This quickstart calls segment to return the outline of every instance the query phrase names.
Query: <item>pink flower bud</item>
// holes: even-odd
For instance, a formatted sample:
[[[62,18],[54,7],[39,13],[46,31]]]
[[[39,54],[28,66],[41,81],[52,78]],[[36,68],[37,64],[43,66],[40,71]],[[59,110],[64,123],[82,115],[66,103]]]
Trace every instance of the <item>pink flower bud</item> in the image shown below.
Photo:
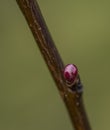
[[[73,64],[69,64],[65,66],[64,71],[64,77],[68,85],[70,85],[74,84],[74,80],[75,81],[78,74],[78,70],[76,66]]]

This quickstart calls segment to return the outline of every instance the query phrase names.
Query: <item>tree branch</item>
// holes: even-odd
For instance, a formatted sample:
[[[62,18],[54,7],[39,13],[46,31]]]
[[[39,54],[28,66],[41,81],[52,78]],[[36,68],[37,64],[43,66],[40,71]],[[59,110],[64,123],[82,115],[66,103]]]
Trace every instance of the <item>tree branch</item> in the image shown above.
[[[72,87],[72,89],[67,86],[69,85],[67,85],[63,75],[64,65],[60,56],[57,50],[50,34],[44,20],[37,2],[35,1],[37,0],[16,0],[21,10],[24,15],[33,35],[40,50],[50,71],[58,89],[61,96],[66,106],[73,125],[75,129],[76,130],[91,130],[87,117],[85,111],[82,98],[82,85],[78,74],[77,81]]]

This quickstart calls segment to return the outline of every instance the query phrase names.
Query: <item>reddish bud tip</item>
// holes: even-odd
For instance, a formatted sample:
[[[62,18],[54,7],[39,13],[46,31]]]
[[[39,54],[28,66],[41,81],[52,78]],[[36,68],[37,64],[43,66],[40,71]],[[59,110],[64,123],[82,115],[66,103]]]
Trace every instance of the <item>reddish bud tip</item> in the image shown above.
[[[77,75],[78,75],[78,71],[77,67],[73,64],[69,64],[65,66],[64,71],[64,77],[66,81],[69,85],[73,84],[76,79]]]

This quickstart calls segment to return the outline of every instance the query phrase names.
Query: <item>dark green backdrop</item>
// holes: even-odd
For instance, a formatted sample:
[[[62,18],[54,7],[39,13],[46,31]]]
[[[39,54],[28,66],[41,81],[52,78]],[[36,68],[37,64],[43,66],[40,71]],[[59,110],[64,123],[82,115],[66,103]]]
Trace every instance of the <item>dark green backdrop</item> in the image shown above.
[[[0,3],[0,130],[73,130],[66,110],[53,81],[36,44],[24,18],[15,1],[16,0],[2,0]],[[72,63],[76,64],[78,66],[82,81],[84,85],[84,97],[86,109],[92,126],[93,130],[110,130],[110,115],[109,117],[110,104],[109,100],[110,96],[109,92],[110,90],[109,78],[110,68],[109,70],[110,62],[110,1],[102,0],[83,1],[81,0],[77,1],[73,0],[38,0],[43,14],[53,38],[60,53],[65,63],[65,64]]]

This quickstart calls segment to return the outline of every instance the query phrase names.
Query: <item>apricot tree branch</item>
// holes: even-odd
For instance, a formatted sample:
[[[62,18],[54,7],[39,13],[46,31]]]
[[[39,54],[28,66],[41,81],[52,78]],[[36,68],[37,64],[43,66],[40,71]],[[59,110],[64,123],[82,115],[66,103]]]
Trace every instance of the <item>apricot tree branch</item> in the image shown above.
[[[87,117],[85,111],[82,98],[82,85],[78,74],[77,81],[72,87],[72,89],[67,86],[69,85],[67,85],[63,75],[64,65],[60,56],[57,50],[50,34],[47,27],[42,15],[38,4],[36,0],[16,0],[21,10],[24,15],[34,37],[38,46],[44,58],[49,70],[50,71],[58,89],[61,96],[66,106],[73,125],[75,129],[76,130],[91,130]]]

